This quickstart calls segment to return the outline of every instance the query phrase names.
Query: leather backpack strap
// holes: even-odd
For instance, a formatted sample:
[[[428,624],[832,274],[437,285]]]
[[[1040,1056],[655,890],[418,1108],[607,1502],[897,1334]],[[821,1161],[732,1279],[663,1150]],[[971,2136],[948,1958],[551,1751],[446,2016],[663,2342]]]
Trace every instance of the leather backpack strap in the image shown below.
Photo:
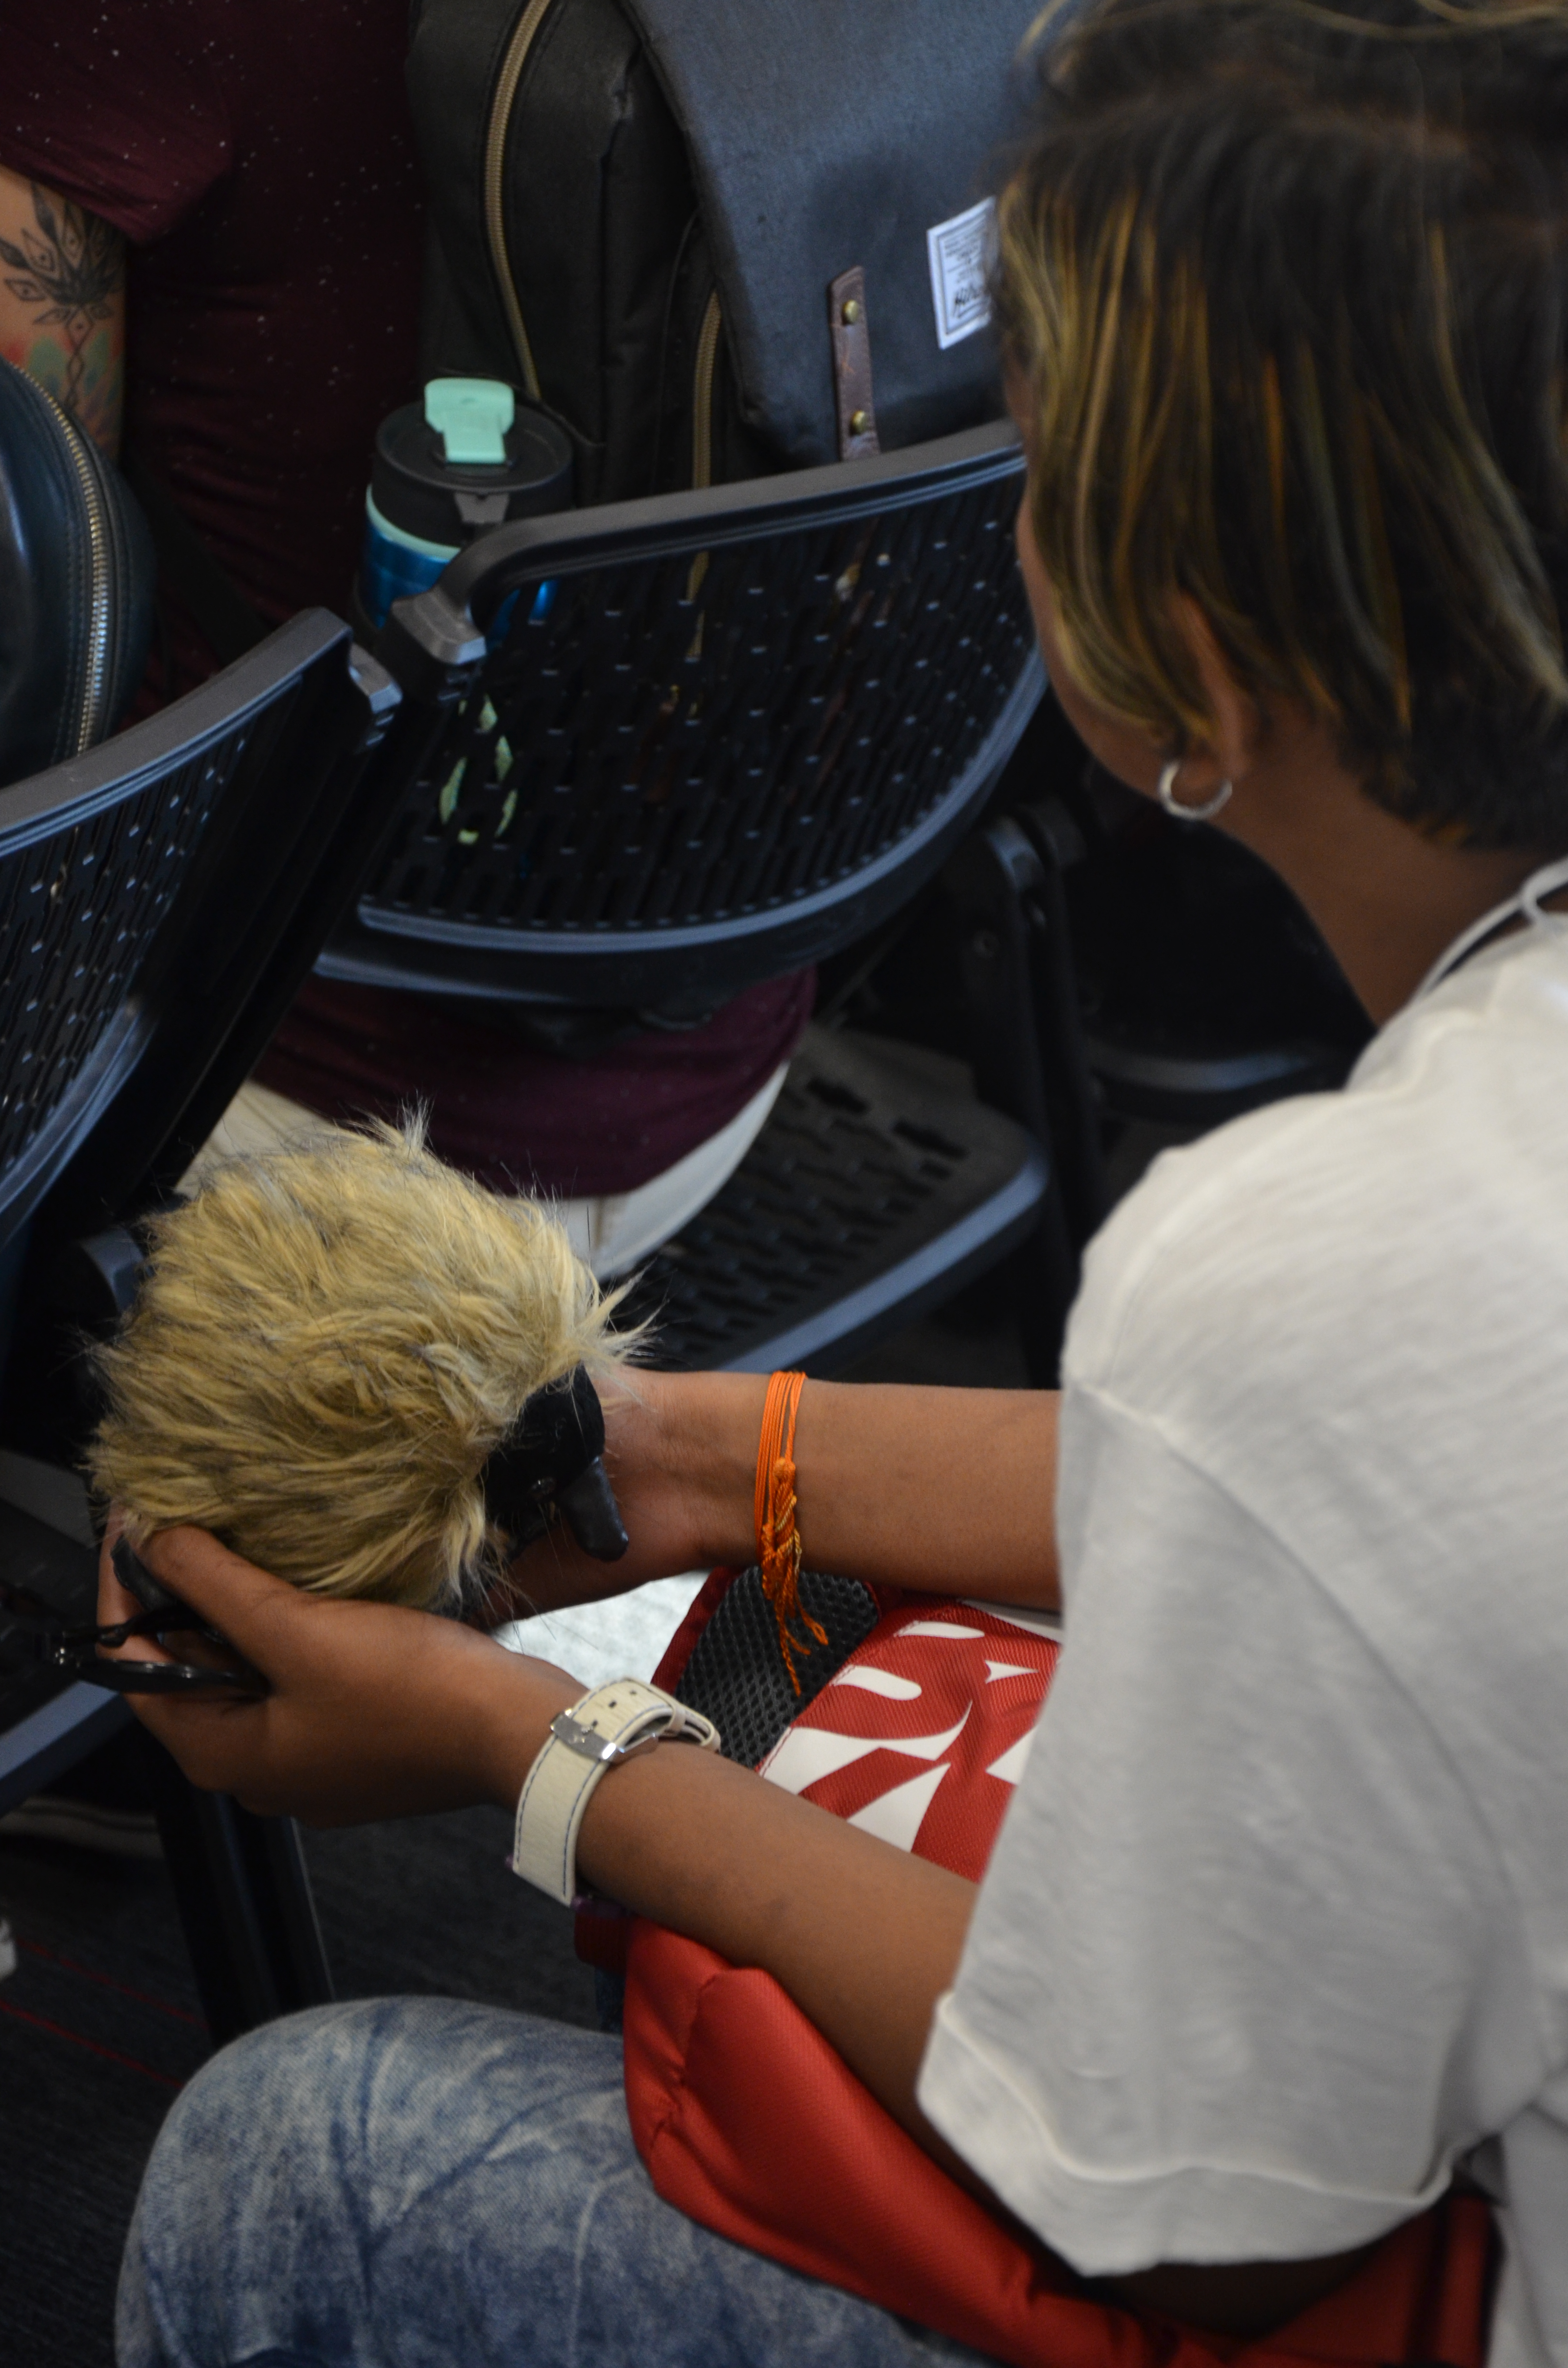
[[[845,461],[873,457],[881,451],[875,410],[864,268],[858,265],[838,276],[829,287],[829,316],[833,352],[839,459]]]

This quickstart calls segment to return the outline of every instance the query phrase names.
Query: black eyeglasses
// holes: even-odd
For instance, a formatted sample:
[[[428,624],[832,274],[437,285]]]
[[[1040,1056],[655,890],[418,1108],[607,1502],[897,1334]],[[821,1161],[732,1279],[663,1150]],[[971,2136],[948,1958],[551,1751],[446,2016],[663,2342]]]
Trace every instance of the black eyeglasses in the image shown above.
[[[0,1577],[0,1611],[23,1630],[37,1662],[75,1679],[122,1693],[181,1695],[215,1691],[263,1695],[271,1690],[265,1676],[237,1655],[222,1634],[160,1586],[124,1539],[118,1540],[111,1554],[118,1577],[144,1607],[124,1622],[101,1625],[69,1622],[54,1607],[25,1587]],[[139,1637],[163,1638],[176,1633],[197,1634],[229,1652],[234,1667],[214,1668],[176,1660],[165,1663],[107,1660],[100,1656]]]

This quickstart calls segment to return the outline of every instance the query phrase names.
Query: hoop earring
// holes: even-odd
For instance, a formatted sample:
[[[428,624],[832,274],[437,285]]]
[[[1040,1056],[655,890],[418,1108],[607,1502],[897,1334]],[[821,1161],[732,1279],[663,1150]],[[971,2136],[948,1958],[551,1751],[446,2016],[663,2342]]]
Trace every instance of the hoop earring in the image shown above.
[[[1162,769],[1157,787],[1157,796],[1160,803],[1168,814],[1184,822],[1199,822],[1210,820],[1221,811],[1232,798],[1233,783],[1228,779],[1221,781],[1213,795],[1200,804],[1189,805],[1178,800],[1175,794],[1175,784],[1182,759],[1170,760]]]

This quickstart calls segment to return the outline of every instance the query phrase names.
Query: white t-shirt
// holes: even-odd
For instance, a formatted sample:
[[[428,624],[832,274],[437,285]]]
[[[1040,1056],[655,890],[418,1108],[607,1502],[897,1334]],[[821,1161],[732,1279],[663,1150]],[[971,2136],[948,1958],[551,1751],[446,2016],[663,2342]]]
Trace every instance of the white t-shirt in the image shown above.
[[[1382,1030],[1343,1092],[1277,1104],[1158,1162],[1094,1243],[1067,1342],[1058,1509],[1067,1645],[981,1895],[954,1989],[940,2003],[918,2090],[926,2112],[1010,2207],[1081,2272],[1332,2254],[1375,2238],[1443,2192],[1455,2162],[1476,2150],[1505,2205],[1510,2255],[1493,2338],[1492,2368],[1568,2368],[1568,929],[1551,920],[1489,946]]]

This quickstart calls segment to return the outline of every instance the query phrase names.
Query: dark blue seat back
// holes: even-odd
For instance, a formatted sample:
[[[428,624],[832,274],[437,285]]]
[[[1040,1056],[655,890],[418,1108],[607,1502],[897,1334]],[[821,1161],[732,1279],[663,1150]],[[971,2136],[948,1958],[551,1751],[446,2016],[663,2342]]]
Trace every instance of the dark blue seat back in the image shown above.
[[[502,999],[694,1011],[856,941],[915,896],[983,803],[1039,698],[1043,682],[1011,539],[1024,462],[1011,427],[1001,423],[881,459],[532,521],[485,535],[426,594],[397,605],[380,648],[407,695],[398,735],[415,757],[384,849],[321,967],[336,978]]]

